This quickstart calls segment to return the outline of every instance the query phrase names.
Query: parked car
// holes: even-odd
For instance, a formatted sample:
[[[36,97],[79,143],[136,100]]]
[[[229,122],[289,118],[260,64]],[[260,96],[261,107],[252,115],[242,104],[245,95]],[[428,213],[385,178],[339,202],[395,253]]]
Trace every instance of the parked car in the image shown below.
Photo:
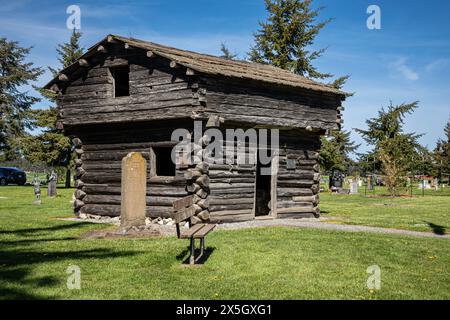
[[[24,185],[26,181],[26,174],[23,170],[13,167],[0,167],[0,185],[4,186],[10,184]]]

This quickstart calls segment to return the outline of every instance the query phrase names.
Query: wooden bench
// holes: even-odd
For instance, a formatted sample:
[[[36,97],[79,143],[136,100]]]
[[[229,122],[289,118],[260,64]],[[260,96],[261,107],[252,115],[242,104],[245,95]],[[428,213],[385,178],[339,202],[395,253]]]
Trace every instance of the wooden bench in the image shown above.
[[[190,252],[189,263],[193,264],[197,261],[203,256],[205,248],[205,236],[215,228],[216,224],[198,224],[192,225],[191,217],[195,215],[195,210],[193,206],[193,196],[187,196],[183,198],[173,202],[173,211],[172,218],[176,225],[177,238],[182,239],[190,239]],[[200,253],[196,259],[194,255],[195,249],[195,239],[200,239]],[[180,228],[180,223],[184,222],[188,221],[189,225],[189,229],[181,231]]]

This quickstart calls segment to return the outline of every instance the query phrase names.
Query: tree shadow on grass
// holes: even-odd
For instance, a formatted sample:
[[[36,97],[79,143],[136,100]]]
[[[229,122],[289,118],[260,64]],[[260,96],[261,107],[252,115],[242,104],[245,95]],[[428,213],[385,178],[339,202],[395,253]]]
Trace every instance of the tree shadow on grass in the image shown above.
[[[440,235],[445,235],[446,233],[446,227],[444,226],[433,224],[435,223],[427,222],[425,221],[435,234]]]
[[[59,283],[59,279],[53,276],[46,276],[38,278],[32,278],[30,274],[30,268],[20,267],[22,268],[17,268],[8,270],[6,269],[0,270],[0,278],[2,282],[0,282],[0,299],[11,300],[17,300],[42,299],[46,297],[31,294],[29,288],[32,287],[48,287],[56,285]],[[22,287],[27,287],[27,289],[21,289],[14,286],[20,285]],[[21,279],[18,283],[17,279]],[[1,284],[4,282],[6,284]]]
[[[42,238],[30,239],[12,240],[0,241],[0,246],[5,245],[5,246],[16,245],[27,245],[34,244],[40,242],[51,242],[62,241],[75,240],[79,238],[73,237],[65,237],[63,238]]]
[[[130,257],[141,253],[134,251],[116,251],[108,249],[96,249],[69,251],[54,251],[40,252],[28,250],[20,250],[15,249],[7,251],[0,251],[0,265],[2,265],[0,272],[0,299],[44,299],[49,297],[40,296],[30,293],[34,289],[45,287],[58,286],[56,285],[65,286],[66,269],[56,271],[61,277],[50,276],[38,277],[32,277],[33,267],[40,265],[62,261],[69,259],[72,261],[115,258],[122,257]],[[28,290],[21,289],[26,287]]]
[[[54,287],[65,288],[67,276],[65,268],[69,265],[62,265],[63,270],[56,270],[49,268],[50,272],[57,275],[35,276],[35,270],[39,267],[59,262],[72,261],[77,265],[77,261],[106,259],[122,257],[130,257],[142,253],[137,251],[117,251],[112,249],[102,248],[97,248],[82,250],[72,250],[71,247],[63,244],[68,242],[79,241],[78,238],[69,236],[63,237],[44,237],[47,235],[52,235],[55,231],[75,229],[82,226],[87,223],[78,223],[66,224],[66,223],[49,227],[13,230],[5,230],[0,233],[7,234],[13,234],[19,237],[22,236],[22,239],[5,239],[0,242],[0,299],[41,299],[56,298],[53,296],[41,296],[34,293],[38,290],[47,287]],[[57,246],[55,250],[49,249],[41,242],[56,242],[61,243],[61,247]],[[60,247],[69,248],[61,251]],[[39,246],[32,246],[37,243]],[[45,247],[45,251],[41,250]]]
[[[48,231],[61,231],[75,228],[79,228],[80,226],[91,225],[93,224],[86,222],[75,222],[77,223],[64,224],[60,224],[53,226],[49,227],[33,228],[22,229],[4,230],[0,230],[0,234],[15,234],[21,236],[27,235],[33,233],[43,232]]]

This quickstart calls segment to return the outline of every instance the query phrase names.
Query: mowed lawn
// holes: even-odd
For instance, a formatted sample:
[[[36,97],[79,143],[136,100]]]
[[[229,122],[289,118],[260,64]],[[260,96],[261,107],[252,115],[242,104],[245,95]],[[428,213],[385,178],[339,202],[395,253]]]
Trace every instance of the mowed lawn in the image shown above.
[[[190,268],[182,265],[182,260],[187,257],[187,242],[174,237],[119,240],[105,240],[79,239],[84,233],[107,226],[60,220],[56,218],[72,216],[70,204],[72,189],[61,189],[59,198],[49,199],[44,196],[42,206],[33,205],[34,196],[32,187],[0,187],[0,299],[22,298],[65,299],[450,299],[450,240],[363,233],[347,233],[298,228],[264,228],[233,231],[214,231],[207,239],[207,247],[213,251],[203,266]],[[381,267],[381,290],[369,290],[366,285],[369,275],[366,271],[372,264]],[[67,267],[77,265],[81,271],[81,290],[68,290],[67,285]],[[380,207],[378,213],[386,209]],[[332,205],[323,203],[331,209]]]
[[[320,200],[321,216],[327,218],[327,222],[332,223],[365,225],[390,228],[404,229],[408,230],[433,232],[439,234],[450,233],[450,186],[437,191],[431,190],[426,190],[423,197],[420,190],[414,190],[414,196],[410,197],[406,196],[393,198],[385,196],[386,192],[385,188],[377,187],[375,195],[369,191],[365,197],[364,190],[360,190],[360,193],[356,195],[339,195],[326,192],[320,194]]]

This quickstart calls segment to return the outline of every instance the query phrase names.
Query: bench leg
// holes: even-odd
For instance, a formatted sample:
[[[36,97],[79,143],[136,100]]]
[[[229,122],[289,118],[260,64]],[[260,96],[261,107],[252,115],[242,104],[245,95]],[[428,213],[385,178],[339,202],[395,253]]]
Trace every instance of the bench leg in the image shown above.
[[[205,248],[205,240],[206,239],[202,238],[200,240],[201,251],[200,252],[200,256],[203,256]]]
[[[195,252],[195,244],[194,240],[195,241],[193,237],[191,237],[190,240],[190,253],[189,262],[190,264],[194,264],[195,260],[195,256],[194,258]]]

